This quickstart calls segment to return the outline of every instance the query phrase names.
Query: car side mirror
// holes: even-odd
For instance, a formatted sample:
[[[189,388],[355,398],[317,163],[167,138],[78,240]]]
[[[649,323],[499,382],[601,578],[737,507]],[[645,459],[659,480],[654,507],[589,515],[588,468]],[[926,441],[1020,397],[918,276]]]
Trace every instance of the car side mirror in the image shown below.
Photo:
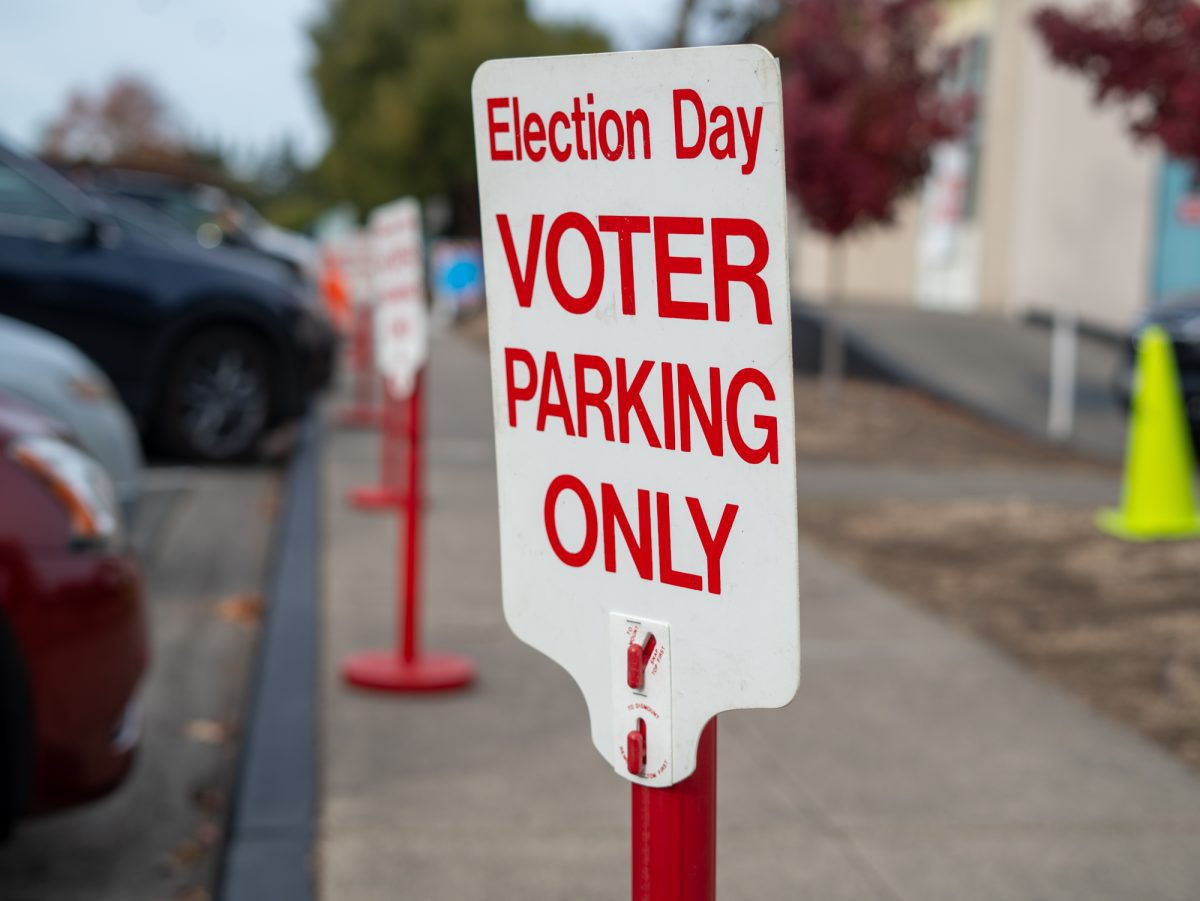
[[[92,212],[82,217],[80,230],[77,239],[79,246],[87,248],[112,246],[117,240],[119,236],[119,231],[114,223],[101,214]]]

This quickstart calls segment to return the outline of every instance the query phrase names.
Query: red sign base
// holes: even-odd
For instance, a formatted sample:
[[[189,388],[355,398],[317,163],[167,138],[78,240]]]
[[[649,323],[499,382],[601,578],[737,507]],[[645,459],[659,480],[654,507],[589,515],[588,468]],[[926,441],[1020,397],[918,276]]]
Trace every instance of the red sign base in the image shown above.
[[[374,510],[398,508],[407,506],[407,492],[384,486],[361,486],[351,490],[347,496],[347,502],[354,508],[364,510]]]
[[[399,693],[410,692],[439,692],[464,688],[474,680],[476,672],[475,665],[465,658],[447,653],[422,654],[408,663],[393,651],[366,651],[351,656],[343,664],[342,675],[347,682],[357,687],[379,691]]]

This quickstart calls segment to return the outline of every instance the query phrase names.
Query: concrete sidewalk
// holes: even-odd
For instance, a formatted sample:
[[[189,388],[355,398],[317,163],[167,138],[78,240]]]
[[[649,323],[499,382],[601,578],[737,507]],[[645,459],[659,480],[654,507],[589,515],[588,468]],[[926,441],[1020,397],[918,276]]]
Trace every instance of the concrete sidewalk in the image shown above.
[[[721,899],[885,899],[911,901],[1193,900],[1200,897],[1200,781],[1145,742],[1091,712],[982,645],[803,545],[800,558],[804,672],[798,700],[785,710],[723,714],[720,727],[719,886]],[[483,352],[452,336],[435,345],[431,378],[430,500],[426,552],[427,646],[471,655],[481,667],[479,685],[462,695],[424,698],[375,696],[347,689],[336,672],[346,653],[391,642],[394,625],[395,518],[350,512],[342,500],[350,486],[375,479],[377,435],[334,431],[327,440],[322,806],[317,859],[322,896],[339,899],[610,899],[628,896],[628,789],[592,748],[582,698],[567,673],[512,637],[502,620],[488,370]]]
[[[994,421],[1035,437],[1045,437],[1049,405],[1051,353],[1051,332],[1047,326],[983,315],[970,315],[848,304],[844,310],[846,338],[852,357],[864,360],[872,369],[981,414]],[[1119,461],[1124,453],[1125,418],[1115,401],[1111,389],[1125,349],[1110,341],[1080,333],[1078,343],[1076,409],[1076,428],[1070,446],[1094,458]],[[820,322],[820,308],[803,307],[802,317]]]

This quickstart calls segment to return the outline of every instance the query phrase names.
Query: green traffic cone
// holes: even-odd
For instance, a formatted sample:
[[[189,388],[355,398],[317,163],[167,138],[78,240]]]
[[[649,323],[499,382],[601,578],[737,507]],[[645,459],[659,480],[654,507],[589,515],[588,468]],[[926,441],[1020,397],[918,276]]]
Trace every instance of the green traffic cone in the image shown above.
[[[1176,364],[1168,334],[1159,326],[1150,326],[1141,333],[1138,344],[1121,509],[1101,509],[1096,520],[1100,529],[1124,540],[1146,541],[1200,537],[1200,516],[1197,511],[1194,483],[1195,461]]]

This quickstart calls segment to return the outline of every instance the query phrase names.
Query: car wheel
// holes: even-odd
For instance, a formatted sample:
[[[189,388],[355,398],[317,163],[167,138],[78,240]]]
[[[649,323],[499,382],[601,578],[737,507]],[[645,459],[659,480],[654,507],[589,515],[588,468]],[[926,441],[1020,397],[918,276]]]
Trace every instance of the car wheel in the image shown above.
[[[15,639],[5,624],[0,620],[0,732],[4,737],[0,744],[0,840],[8,835],[26,809],[32,784],[33,760],[33,716],[21,657]]]
[[[268,348],[254,335],[235,328],[208,329],[189,340],[177,357],[169,378],[163,412],[162,426],[168,448],[188,458],[216,462],[243,458],[252,452],[269,423],[272,395]]]

